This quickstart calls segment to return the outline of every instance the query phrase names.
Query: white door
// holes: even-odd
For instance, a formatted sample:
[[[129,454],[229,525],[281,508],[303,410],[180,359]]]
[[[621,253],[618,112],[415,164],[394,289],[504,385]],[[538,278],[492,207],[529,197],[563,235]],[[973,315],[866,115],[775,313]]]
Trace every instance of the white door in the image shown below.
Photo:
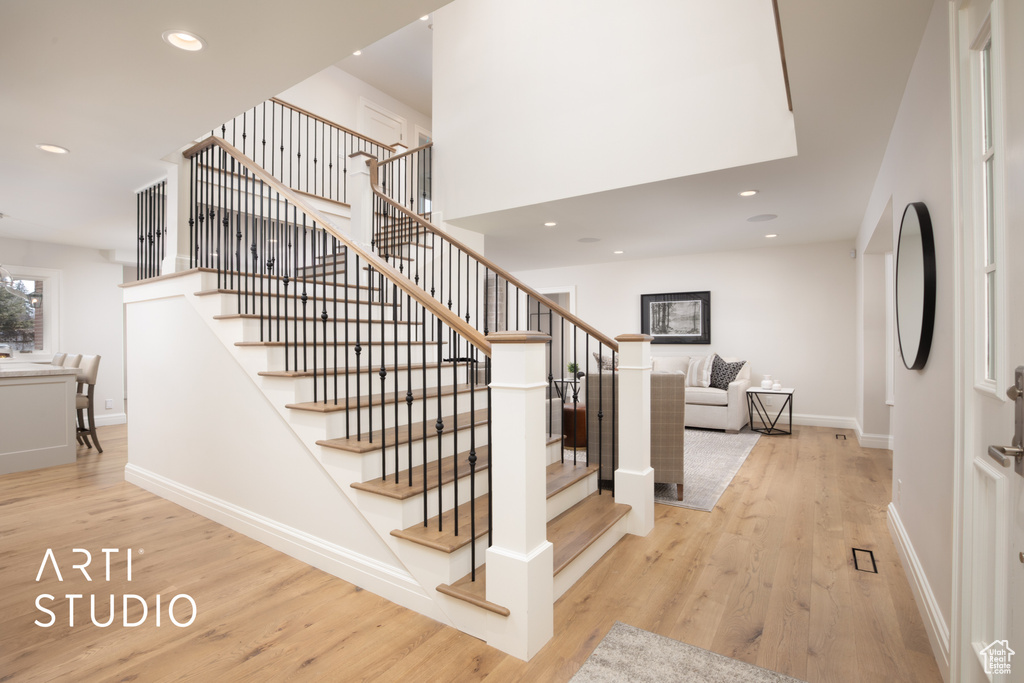
[[[1024,250],[1024,43],[1024,4],[1018,0],[958,0],[954,3],[952,41],[958,143],[957,196],[960,209],[961,259],[958,290],[962,314],[960,395],[962,423],[959,441],[959,512],[955,521],[959,538],[956,579],[959,598],[951,636],[952,681],[1024,681],[1024,461],[1005,454],[1005,447],[1022,444],[1024,425],[1015,429],[1015,417],[1024,418],[1024,398],[1014,402],[1006,390],[1015,383],[1015,368],[1024,365],[1024,275],[1020,265]]]

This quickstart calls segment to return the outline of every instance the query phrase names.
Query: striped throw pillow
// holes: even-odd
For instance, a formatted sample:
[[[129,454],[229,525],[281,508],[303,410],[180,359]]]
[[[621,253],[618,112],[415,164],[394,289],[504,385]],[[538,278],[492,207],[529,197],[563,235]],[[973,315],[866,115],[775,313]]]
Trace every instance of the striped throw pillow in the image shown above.
[[[709,387],[713,365],[713,361],[716,354],[712,353],[707,356],[701,357],[691,357],[687,373],[686,382],[686,387]]]

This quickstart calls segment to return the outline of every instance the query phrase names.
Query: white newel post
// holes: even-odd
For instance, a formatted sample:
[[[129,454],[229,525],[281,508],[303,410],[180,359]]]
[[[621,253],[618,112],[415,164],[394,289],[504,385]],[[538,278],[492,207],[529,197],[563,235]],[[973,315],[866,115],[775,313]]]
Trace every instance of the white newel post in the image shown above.
[[[546,445],[545,398],[546,394],[545,345],[550,336],[534,332],[494,332],[487,337],[492,345],[490,466],[492,470],[493,545],[486,552],[487,600],[512,610],[509,617],[489,613],[488,644],[527,661],[553,636],[553,547],[546,539]]]
[[[654,471],[650,464],[650,419],[651,371],[650,344],[653,337],[646,335],[621,335],[615,339],[619,344],[618,390],[618,446],[619,466],[615,473],[615,502],[631,505],[628,532],[640,536],[646,535],[654,528]]]
[[[373,197],[370,174],[369,161],[375,157],[365,152],[357,152],[350,155],[346,180],[347,199],[351,209],[350,230],[351,237],[356,243],[369,246],[372,240],[373,218]]]
[[[161,264],[163,274],[185,271],[190,268],[190,227],[189,223],[190,211],[191,160],[184,158],[180,152],[173,154],[176,161],[167,178],[167,233],[166,238],[167,252]]]

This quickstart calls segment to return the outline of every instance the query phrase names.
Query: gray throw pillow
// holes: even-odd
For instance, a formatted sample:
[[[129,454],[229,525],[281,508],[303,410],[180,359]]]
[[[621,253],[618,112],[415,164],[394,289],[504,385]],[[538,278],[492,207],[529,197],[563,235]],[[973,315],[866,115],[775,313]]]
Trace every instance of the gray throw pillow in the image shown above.
[[[735,380],[744,365],[746,361],[740,361],[732,363],[724,361],[721,357],[716,354],[713,360],[710,384],[711,387],[719,389],[728,389],[729,384]]]

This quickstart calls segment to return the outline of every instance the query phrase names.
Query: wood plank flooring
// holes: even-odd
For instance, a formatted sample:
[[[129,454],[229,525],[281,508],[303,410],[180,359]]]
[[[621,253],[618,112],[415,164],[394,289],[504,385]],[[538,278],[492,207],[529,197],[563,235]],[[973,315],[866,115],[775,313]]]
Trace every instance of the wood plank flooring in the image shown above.
[[[555,637],[529,664],[509,657],[466,635],[335,578],[123,481],[127,430],[122,426],[99,428],[104,454],[80,448],[77,464],[0,477],[0,681],[252,681],[256,680],[503,681],[568,681],[617,620],[815,683],[822,681],[941,681],[925,632],[885,524],[885,507],[890,499],[891,459],[887,451],[859,449],[852,434],[838,442],[833,429],[797,427],[793,436],[762,437],[714,510],[709,513],[656,504],[656,529],[646,538],[627,536],[555,604]],[[179,629],[167,619],[167,600],[183,592],[193,597],[199,610],[194,625]],[[148,601],[149,619],[138,627],[124,628],[120,595],[137,594]],[[855,572],[850,550],[853,545],[874,551],[880,574]],[[48,605],[57,615],[56,625],[45,629],[32,622],[50,618],[34,606],[41,592],[61,596]],[[90,623],[89,596],[97,595],[96,619],[107,620],[111,593],[117,600],[113,625],[102,629]],[[39,582],[34,581],[47,548],[55,552],[64,580],[58,583],[49,564]],[[92,551],[91,583],[71,567],[82,559],[73,547]],[[75,626],[69,627],[66,594],[85,594],[75,602]],[[112,548],[110,581],[105,581],[102,548]],[[182,599],[174,609],[179,622],[188,618],[191,610]],[[126,581],[125,554],[133,548],[133,577]],[[155,626],[155,595],[162,595],[162,623]],[[141,617],[141,606],[130,604],[129,618]]]

